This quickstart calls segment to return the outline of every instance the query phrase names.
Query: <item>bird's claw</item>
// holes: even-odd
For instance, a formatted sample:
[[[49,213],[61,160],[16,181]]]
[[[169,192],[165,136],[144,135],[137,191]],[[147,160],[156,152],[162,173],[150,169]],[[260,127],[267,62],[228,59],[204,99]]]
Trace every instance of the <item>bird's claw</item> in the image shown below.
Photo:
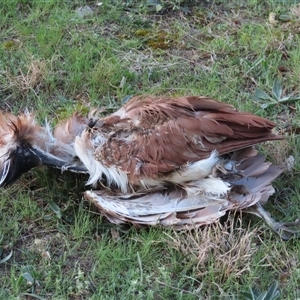
[[[298,219],[294,222],[289,222],[283,223],[279,222],[275,222],[272,218],[269,213],[266,212],[259,202],[250,208],[250,212],[251,212],[260,217],[266,222],[274,232],[280,236],[282,240],[286,241],[292,238],[300,238],[300,219]],[[290,227],[298,227],[299,229],[297,230]]]
[[[277,223],[276,223],[274,227],[275,231],[279,234],[284,241],[286,241],[292,238],[296,238],[300,237],[300,229],[294,229],[290,227],[293,227],[300,226],[300,221],[298,218],[295,222]]]

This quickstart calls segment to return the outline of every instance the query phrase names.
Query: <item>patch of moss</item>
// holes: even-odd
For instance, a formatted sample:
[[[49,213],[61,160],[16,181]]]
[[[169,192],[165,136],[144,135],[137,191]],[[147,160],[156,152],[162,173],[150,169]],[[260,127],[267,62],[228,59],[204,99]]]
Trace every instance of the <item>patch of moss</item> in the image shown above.
[[[135,31],[135,35],[138,37],[148,37],[151,33],[152,32],[148,29],[139,29]]]
[[[149,47],[153,49],[162,49],[164,50],[172,48],[176,42],[177,38],[178,40],[178,35],[176,34],[170,33],[166,31],[162,30],[157,31],[153,31],[146,29],[140,29],[135,31],[135,35],[140,38],[144,38],[143,43],[147,45]]]
[[[9,40],[3,43],[3,48],[7,50],[13,50],[17,48],[18,47],[18,43],[14,40]]]

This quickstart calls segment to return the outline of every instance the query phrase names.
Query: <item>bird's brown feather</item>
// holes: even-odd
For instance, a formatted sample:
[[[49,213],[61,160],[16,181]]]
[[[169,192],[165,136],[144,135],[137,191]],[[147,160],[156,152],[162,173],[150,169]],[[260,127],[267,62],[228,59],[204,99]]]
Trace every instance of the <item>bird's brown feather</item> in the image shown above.
[[[88,125],[89,121],[89,119],[83,116],[78,113],[74,113],[70,118],[66,120],[61,122],[55,127],[54,132],[53,134],[56,139],[57,140],[65,144],[70,144],[70,143],[74,142],[76,136],[80,135],[83,131]]]
[[[116,112],[99,120],[99,132],[104,132],[108,134],[108,141],[95,150],[95,158],[106,166],[116,165],[123,171],[128,173],[132,181],[136,181],[142,176],[153,178],[158,178],[160,173],[170,172],[187,163],[197,161],[209,157],[212,151],[216,149],[221,154],[236,151],[264,141],[281,139],[283,138],[272,133],[275,124],[269,120],[247,113],[239,112],[231,105],[222,103],[206,97],[180,97],[176,98],[139,96],[133,98]]]

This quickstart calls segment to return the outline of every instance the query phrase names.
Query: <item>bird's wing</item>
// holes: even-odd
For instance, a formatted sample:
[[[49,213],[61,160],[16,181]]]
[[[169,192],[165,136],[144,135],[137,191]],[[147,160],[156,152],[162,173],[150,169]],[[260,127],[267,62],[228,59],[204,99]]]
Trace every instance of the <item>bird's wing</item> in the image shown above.
[[[145,194],[128,194],[124,195],[116,194],[112,194],[105,190],[95,191],[85,191],[85,197],[95,205],[101,213],[107,217],[111,222],[119,224],[128,222],[133,224],[174,226],[178,229],[187,228],[192,228],[214,222],[224,215],[227,210],[237,210],[248,211],[247,208],[252,207],[257,203],[264,204],[274,192],[272,183],[285,169],[266,162],[264,157],[258,154],[256,150],[252,148],[248,148],[234,153],[233,156],[237,161],[237,169],[234,173],[229,173],[221,179],[230,184],[228,192],[220,195],[215,195],[213,191],[209,192],[206,188],[205,181],[210,180],[222,180],[219,178],[207,178],[190,182],[181,188],[172,186],[171,188],[158,191],[151,191]],[[186,193],[186,188],[196,188],[200,192],[190,194]],[[256,171],[251,167],[255,166]]]
[[[173,190],[159,193],[150,193],[138,196],[132,194],[132,199],[125,199],[121,196],[110,196],[104,191],[86,191],[85,196],[88,200],[95,204],[99,211],[107,217],[111,222],[119,224],[128,222],[133,224],[144,225],[159,225],[168,226],[173,225],[180,227],[188,225],[194,227],[214,222],[224,215],[226,211],[225,207],[228,205],[228,201],[224,200],[208,201],[207,197],[203,195],[197,195],[193,197],[185,197],[183,191],[177,190]]]
[[[216,150],[221,154],[227,153],[248,147],[260,142],[283,138],[275,135],[271,132],[275,124],[263,118],[247,113],[239,112],[229,104],[225,104],[206,97],[191,96],[175,98],[159,97],[134,97],[116,112],[99,120],[99,132],[108,134],[107,141],[95,149],[94,157],[102,163],[105,167],[114,166],[134,177],[157,178],[158,174],[171,172],[187,163],[197,161],[209,157],[212,151]]]

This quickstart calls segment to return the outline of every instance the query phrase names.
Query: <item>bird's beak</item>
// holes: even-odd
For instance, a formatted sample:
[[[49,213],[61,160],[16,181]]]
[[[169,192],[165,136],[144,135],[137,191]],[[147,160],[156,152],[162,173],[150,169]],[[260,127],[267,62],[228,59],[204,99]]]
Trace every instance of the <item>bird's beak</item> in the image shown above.
[[[7,159],[4,161],[0,167],[0,187],[6,186],[13,183],[23,174],[35,167],[42,165],[48,166],[66,171],[66,170],[77,173],[87,173],[87,169],[84,167],[71,164],[53,155],[42,150],[26,146],[18,146],[14,151],[10,152]]]
[[[62,160],[55,156],[42,150],[34,148],[31,149],[31,150],[39,159],[41,163],[41,165],[44,165],[60,169],[67,164],[67,162],[63,160]]]
[[[44,165],[58,169],[60,169],[63,171],[69,171],[77,173],[84,173],[84,174],[88,173],[88,170],[83,166],[79,166],[66,161],[59,158],[51,154],[35,148],[31,150],[38,156],[40,160],[42,165]]]

